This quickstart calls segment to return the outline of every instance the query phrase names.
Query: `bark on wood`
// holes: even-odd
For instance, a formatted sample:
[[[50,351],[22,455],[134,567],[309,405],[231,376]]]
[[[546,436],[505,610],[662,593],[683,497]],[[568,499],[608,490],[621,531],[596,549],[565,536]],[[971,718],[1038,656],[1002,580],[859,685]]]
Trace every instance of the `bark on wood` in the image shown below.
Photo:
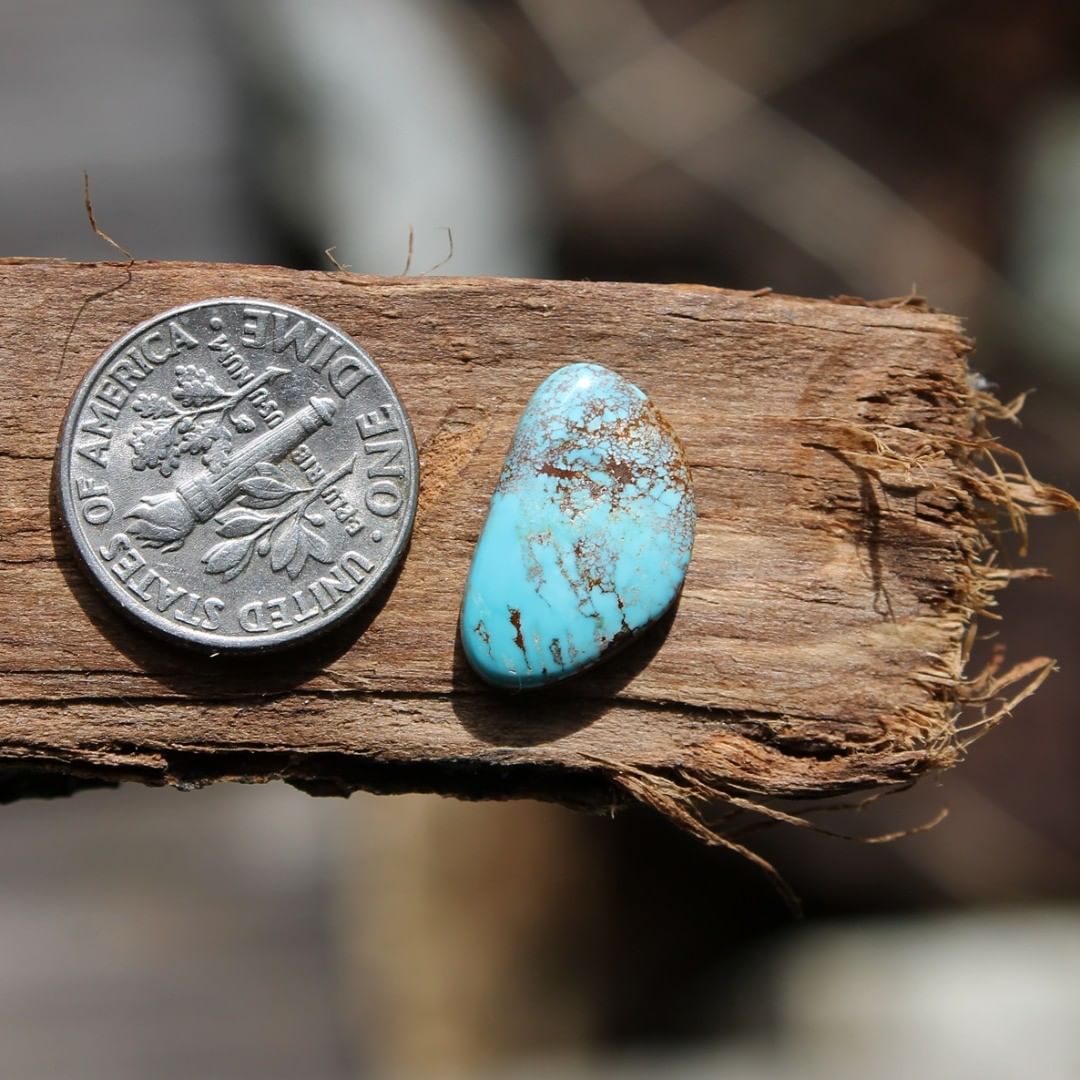
[[[1001,671],[965,678],[971,626],[1011,575],[993,564],[997,518],[1073,508],[1070,497],[1036,483],[984,433],[984,418],[1002,411],[974,382],[967,361],[970,345],[957,321],[911,300],[879,305],[748,294],[701,287],[490,280],[384,279],[244,266],[8,260],[0,264],[0,516],[0,765],[8,771],[0,795],[66,791],[73,783],[124,780],[177,784],[281,778],[313,792],[431,790],[469,797],[532,795],[603,806],[632,795],[683,818],[701,799],[823,794],[906,781],[959,759],[964,715],[982,717],[1010,691]],[[207,659],[160,643],[116,615],[75,567],[50,504],[51,463],[62,415],[80,379],[102,350],[133,325],[171,306],[219,294],[264,297],[310,309],[352,333],[391,377],[410,412],[423,458],[420,508],[410,551],[394,586],[331,639],[267,660]],[[464,575],[513,426],[530,392],[556,365],[586,358],[613,367],[648,390],[685,441],[694,473],[700,518],[695,556],[677,612],[661,626],[596,671],[540,694],[516,697],[487,690],[462,664],[455,627]],[[1037,682],[1050,668],[1038,658],[1012,674]]]

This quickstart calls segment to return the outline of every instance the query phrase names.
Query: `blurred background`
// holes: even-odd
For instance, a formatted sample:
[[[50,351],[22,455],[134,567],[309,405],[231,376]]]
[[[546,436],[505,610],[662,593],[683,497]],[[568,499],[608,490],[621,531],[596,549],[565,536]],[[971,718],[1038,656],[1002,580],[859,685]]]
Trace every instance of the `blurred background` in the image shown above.
[[[140,258],[265,262],[329,270],[325,247],[358,272],[401,274],[414,230],[410,273],[497,274],[693,282],[821,296],[921,294],[964,317],[979,340],[976,364],[1004,397],[1037,387],[1011,440],[1039,478],[1080,492],[1080,355],[1080,5],[1064,0],[237,0],[0,0],[0,255],[114,258],[85,222],[81,170],[89,169],[99,224]],[[796,923],[758,872],[735,857],[700,845],[643,811],[605,820],[532,803],[468,805],[419,796],[318,801],[281,785],[181,791],[131,788],[0,808],[0,1077],[9,1078],[620,1078],[1074,1077],[1080,1074],[1080,746],[1076,725],[1080,591],[1075,522],[1048,520],[1033,528],[1032,557],[1056,578],[1015,584],[1001,602],[1010,656],[1057,655],[1063,669],[1019,714],[974,747],[964,767],[837,824],[865,835],[917,825],[948,805],[950,818],[928,833],[873,846],[778,828],[753,838],[803,897],[808,917]]]

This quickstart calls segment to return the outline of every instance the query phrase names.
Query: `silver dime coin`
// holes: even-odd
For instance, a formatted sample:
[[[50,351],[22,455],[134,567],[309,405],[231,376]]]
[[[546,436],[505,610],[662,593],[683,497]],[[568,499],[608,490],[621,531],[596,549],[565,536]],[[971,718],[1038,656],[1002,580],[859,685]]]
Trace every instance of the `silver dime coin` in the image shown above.
[[[106,351],[80,385],[64,422],[57,458],[57,486],[62,517],[82,562],[95,582],[138,623],[179,641],[213,650],[263,650],[306,639],[339,622],[365,602],[393,570],[404,552],[413,523],[418,495],[418,456],[405,409],[385,376],[361,347],[333,325],[307,312],[265,300],[228,298],[204,301],[165,312],[131,331]]]

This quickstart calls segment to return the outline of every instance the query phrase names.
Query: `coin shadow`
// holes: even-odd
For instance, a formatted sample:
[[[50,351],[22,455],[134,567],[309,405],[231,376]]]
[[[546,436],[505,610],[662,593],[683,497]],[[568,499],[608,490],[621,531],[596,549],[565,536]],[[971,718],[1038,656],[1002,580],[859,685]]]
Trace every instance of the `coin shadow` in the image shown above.
[[[664,615],[617,651],[608,655],[597,666],[569,679],[545,687],[519,691],[500,690],[487,684],[474,673],[466,660],[459,634],[455,641],[451,704],[457,720],[476,738],[493,746],[514,747],[536,746],[557,741],[587,728],[620,704],[617,695],[650,664],[665,642],[676,616],[680,597],[676,598]]]
[[[94,584],[85,571],[63,524],[55,471],[50,479],[49,497],[51,542],[56,563],[68,587],[89,622],[116,649],[134,663],[139,671],[160,685],[181,694],[206,699],[283,692],[299,686],[324,670],[357,644],[389,598],[409,556],[407,547],[396,567],[370,596],[359,610],[316,637],[266,652],[222,655],[180,645],[136,625],[112,598]],[[86,641],[86,648],[92,651],[94,642]]]

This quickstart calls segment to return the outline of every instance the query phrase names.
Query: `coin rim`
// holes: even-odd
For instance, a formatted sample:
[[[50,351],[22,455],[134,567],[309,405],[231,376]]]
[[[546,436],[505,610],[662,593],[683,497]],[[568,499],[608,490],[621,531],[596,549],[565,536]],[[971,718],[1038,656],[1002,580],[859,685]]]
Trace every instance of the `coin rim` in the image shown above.
[[[371,601],[387,585],[404,556],[413,531],[419,500],[419,453],[404,400],[385,371],[350,334],[315,312],[265,298],[226,296],[192,302],[162,311],[138,324],[107,347],[83,376],[65,412],[56,453],[54,469],[62,525],[88,578],[127,618],[159,637],[199,650],[250,654],[266,652],[306,642],[323,635]],[[402,415],[409,457],[410,496],[401,526],[377,583],[367,592],[344,603],[340,609],[314,626],[300,625],[273,635],[244,638],[212,635],[200,630],[186,629],[136,604],[120,585],[106,577],[91,544],[77,523],[78,511],[71,489],[70,475],[65,476],[65,463],[70,460],[77,422],[90,391],[104,367],[132,341],[163,320],[217,304],[268,305],[305,318],[315,318],[329,327],[375,368],[388,385]]]

